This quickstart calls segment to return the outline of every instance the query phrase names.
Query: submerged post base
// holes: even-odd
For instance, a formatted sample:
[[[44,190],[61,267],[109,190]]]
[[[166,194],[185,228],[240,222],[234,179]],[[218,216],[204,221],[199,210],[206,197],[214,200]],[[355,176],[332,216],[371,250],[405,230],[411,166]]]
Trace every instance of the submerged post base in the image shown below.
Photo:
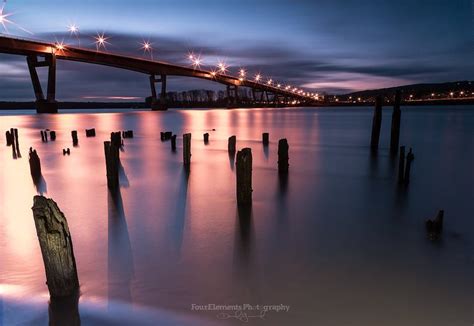
[[[58,104],[56,101],[52,102],[44,101],[36,101],[36,107],[37,113],[58,113]]]

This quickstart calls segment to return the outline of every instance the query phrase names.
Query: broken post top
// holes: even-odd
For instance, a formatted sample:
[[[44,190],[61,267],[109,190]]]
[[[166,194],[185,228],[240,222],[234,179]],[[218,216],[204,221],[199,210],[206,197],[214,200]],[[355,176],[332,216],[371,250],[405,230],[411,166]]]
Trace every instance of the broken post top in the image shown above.
[[[73,250],[72,241],[66,218],[57,205],[52,199],[48,199],[42,196],[35,196],[32,209],[38,238],[42,254],[45,267],[48,288],[52,297],[63,297],[75,295],[79,289],[79,284],[75,259]]]

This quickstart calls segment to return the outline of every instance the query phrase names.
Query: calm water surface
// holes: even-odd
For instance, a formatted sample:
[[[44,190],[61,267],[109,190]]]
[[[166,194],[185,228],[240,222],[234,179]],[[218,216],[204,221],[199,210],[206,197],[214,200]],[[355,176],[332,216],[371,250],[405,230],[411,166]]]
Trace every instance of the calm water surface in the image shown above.
[[[81,287],[79,310],[83,325],[241,325],[236,319],[217,319],[218,311],[192,311],[191,304],[289,305],[289,312],[268,312],[263,319],[250,317],[249,325],[473,325],[474,315],[474,106],[455,107],[414,107],[403,109],[401,143],[413,148],[415,155],[410,186],[406,189],[397,185],[397,160],[391,158],[388,151],[391,109],[384,110],[380,150],[376,157],[371,156],[368,146],[371,130],[372,108],[301,109],[171,110],[167,112],[132,111],[99,113],[81,112],[46,115],[4,113],[0,118],[0,325],[47,325],[49,319],[47,290],[44,269],[31,211],[33,196],[39,192],[55,200],[67,217],[73,240]],[[227,152],[227,137],[237,135],[237,148],[251,147],[253,156],[253,206],[251,212],[239,212],[236,207],[234,162]],[[134,129],[135,139],[126,139],[121,157],[120,194],[112,195],[106,187],[103,141],[108,139],[110,131]],[[441,241],[434,243],[427,239],[424,224],[425,219],[434,217],[438,209],[445,209],[445,231]],[[290,144],[290,173],[287,179],[279,178],[277,171],[277,142],[285,136]],[[38,186],[33,185],[27,158],[30,145],[37,150],[41,159],[44,181]],[[19,128],[22,158],[14,160],[10,148],[5,146],[5,131],[11,127]],[[181,139],[186,132],[192,133],[192,163],[189,175],[183,170]],[[178,151],[171,153],[170,142],[160,142],[160,130],[178,133]],[[57,132],[56,142],[42,143],[38,130],[48,128]],[[261,142],[261,132],[270,132],[270,147],[264,148]],[[71,130],[79,130],[79,147],[72,148]],[[84,129],[96,127],[98,137],[86,139]],[[210,132],[210,142],[205,146],[201,135]],[[71,147],[71,156],[61,155],[64,147]]]

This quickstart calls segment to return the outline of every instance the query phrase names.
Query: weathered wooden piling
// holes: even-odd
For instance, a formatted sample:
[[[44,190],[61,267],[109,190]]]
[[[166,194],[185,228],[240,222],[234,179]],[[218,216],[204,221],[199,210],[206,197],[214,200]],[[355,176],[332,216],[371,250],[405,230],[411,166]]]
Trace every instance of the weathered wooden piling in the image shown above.
[[[68,147],[67,149],[63,149],[63,155],[70,155],[70,150]]]
[[[209,133],[204,133],[203,136],[204,142],[206,145],[209,141]]]
[[[405,146],[401,146],[400,149],[399,165],[398,170],[398,180],[399,184],[402,184],[404,182],[405,172]]]
[[[431,220],[430,219],[426,221],[426,228],[430,239],[434,240],[440,237],[441,234],[443,229],[444,215],[444,210],[439,210],[439,211],[435,219]]]
[[[42,143],[43,142],[47,141],[45,139],[45,131],[41,130],[40,132],[41,136]]]
[[[171,149],[173,152],[176,151],[176,139],[177,135],[172,135],[171,140]]]
[[[77,146],[78,144],[78,134],[76,130],[73,130],[72,132],[71,130],[71,134],[73,142],[73,146]]]
[[[234,135],[228,138],[228,152],[231,153],[235,153],[236,151],[236,136]]]
[[[51,141],[55,141],[56,139],[56,132],[54,131],[50,131],[50,137]]]
[[[47,284],[51,297],[65,297],[72,296],[78,293],[79,285],[76,264],[71,236],[66,218],[57,205],[52,199],[48,199],[42,196],[35,196],[32,209],[38,238],[42,254],[46,274]]]
[[[166,131],[168,132],[162,132],[160,133],[161,141],[165,141],[170,140],[172,136],[172,132],[170,131]]]
[[[125,138],[134,138],[133,130],[125,130],[127,131],[122,131],[122,137]]]
[[[13,144],[13,136],[10,132],[10,131],[7,130],[5,134],[6,134],[6,146],[12,146]]]
[[[118,175],[120,162],[119,153],[119,146],[115,143],[111,141],[104,141],[104,149],[106,165],[107,184],[110,189],[117,189],[119,185],[119,173]]]
[[[414,155],[412,151],[412,149],[411,147],[406,157],[406,163],[404,181],[405,185],[408,185],[410,181],[411,164],[414,159]]]
[[[382,103],[383,101],[381,96],[377,96],[376,99],[374,112],[372,128],[371,143],[371,148],[372,150],[376,150],[378,149],[380,134],[382,118]]]
[[[264,146],[268,146],[269,144],[269,133],[262,133],[262,142]]]
[[[183,135],[183,159],[184,165],[189,166],[191,161],[191,133],[188,133]]]
[[[396,154],[399,146],[400,129],[401,119],[401,111],[400,107],[401,101],[401,94],[400,90],[397,90],[395,95],[393,111],[392,116],[391,135],[390,150],[392,154]]]
[[[19,148],[19,140],[18,129],[16,128],[11,128],[11,130],[10,132],[13,136],[13,153],[14,157],[21,157],[20,151]]]
[[[96,133],[95,128],[91,128],[93,129],[85,129],[86,137],[95,137],[96,135]]]
[[[237,153],[236,162],[236,184],[237,204],[240,206],[247,206],[251,205],[252,201],[252,153],[250,148],[244,148]]]
[[[278,169],[279,173],[288,173],[289,167],[289,162],[288,164],[289,158],[289,152],[288,154],[289,146],[287,140],[288,139],[280,139],[278,145]]]
[[[17,128],[13,128],[13,130],[14,140],[17,148],[18,148],[19,138],[18,134],[18,130]]]
[[[18,158],[17,157],[16,142],[15,137],[15,133],[14,128],[11,128],[10,131],[11,138],[12,154],[14,159]]]
[[[110,137],[110,141],[118,148],[122,147],[123,143],[122,141],[121,132],[112,132]]]
[[[40,179],[42,173],[41,170],[41,164],[40,159],[36,151],[37,150],[33,150],[30,146],[29,155],[29,159],[30,171],[32,176],[34,180],[36,180]]]

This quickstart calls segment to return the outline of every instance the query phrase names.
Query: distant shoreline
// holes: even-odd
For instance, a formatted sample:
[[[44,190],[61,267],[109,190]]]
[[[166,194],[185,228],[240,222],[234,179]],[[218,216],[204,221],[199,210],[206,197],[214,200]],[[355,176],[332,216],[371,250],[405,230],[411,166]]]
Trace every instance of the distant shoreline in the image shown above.
[[[87,109],[145,109],[150,108],[143,102],[59,102],[59,109],[64,110]],[[401,104],[404,106],[421,106],[444,105],[474,105],[474,98],[467,98],[465,99],[454,99],[432,100],[421,100],[405,101]],[[310,105],[297,105],[297,107],[350,107],[373,106],[374,102],[340,102],[314,103]],[[0,102],[0,110],[35,110],[36,108],[34,102]],[[170,104],[169,109],[178,108],[222,108],[224,106],[207,103],[188,103],[184,104]],[[260,105],[254,106],[242,105],[241,108],[248,108],[275,107],[271,105],[265,106]],[[387,106],[393,103],[383,103]]]

